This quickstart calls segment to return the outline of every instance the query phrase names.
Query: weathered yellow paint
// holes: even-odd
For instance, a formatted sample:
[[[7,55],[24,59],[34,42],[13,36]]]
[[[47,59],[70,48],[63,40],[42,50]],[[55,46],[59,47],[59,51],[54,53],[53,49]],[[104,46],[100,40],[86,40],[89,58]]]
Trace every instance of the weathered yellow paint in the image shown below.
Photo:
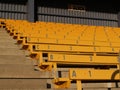
[[[69,55],[65,54],[59,54],[55,53],[57,54],[53,53],[54,54],[51,53],[49,54],[48,55],[48,61],[55,62],[64,62],[79,63],[86,63],[93,64],[91,63],[96,64],[119,64],[118,59],[118,57],[112,56],[95,56],[81,55],[71,55],[67,54]]]
[[[119,73],[120,75],[119,70],[119,69],[104,70],[100,69],[96,70],[98,69],[94,70],[95,69],[70,69],[70,79],[73,80],[120,80]]]
[[[67,78],[57,78],[53,80],[53,82],[55,86],[55,88],[69,88],[70,86],[71,81]]]

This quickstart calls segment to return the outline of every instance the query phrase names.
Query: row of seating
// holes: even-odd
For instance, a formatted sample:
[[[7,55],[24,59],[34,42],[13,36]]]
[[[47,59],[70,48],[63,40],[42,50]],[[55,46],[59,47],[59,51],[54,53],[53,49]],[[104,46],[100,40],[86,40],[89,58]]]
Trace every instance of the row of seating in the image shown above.
[[[118,81],[120,78],[120,48],[120,41],[119,43],[120,37],[120,28],[114,27],[94,26],[84,25],[70,24],[66,24],[50,22],[39,22],[31,23],[25,20],[1,20],[1,22],[5,22],[4,23],[0,25],[5,25],[5,27],[7,31],[13,38],[17,40],[17,43],[22,45],[22,49],[28,50],[30,53],[30,57],[33,58],[38,61],[37,64],[40,69],[40,70],[47,71],[53,71],[54,73],[54,84],[56,88],[69,88],[72,81],[76,81],[77,85],[77,90],[82,90],[81,81],[111,81]],[[66,69],[68,75],[64,77],[63,75],[59,74],[59,72],[62,73],[62,69],[60,72],[58,67]]]

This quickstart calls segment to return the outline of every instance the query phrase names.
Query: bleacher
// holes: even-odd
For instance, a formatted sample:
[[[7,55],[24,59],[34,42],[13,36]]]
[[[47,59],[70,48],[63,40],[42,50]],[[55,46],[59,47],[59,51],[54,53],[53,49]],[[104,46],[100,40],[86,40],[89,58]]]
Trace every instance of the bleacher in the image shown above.
[[[53,72],[54,80],[53,78],[53,83],[55,88],[69,88],[72,82],[75,82],[77,86],[77,90],[82,90],[82,82],[113,82],[119,82],[120,78],[120,28],[115,27],[99,26],[82,25],[72,24],[68,24],[49,22],[41,22],[31,23],[27,21],[23,20],[8,20],[0,19],[1,23],[0,27],[2,27],[6,29],[9,34],[9,35],[13,37],[13,39],[16,39],[17,43],[21,45],[21,48],[27,51],[29,51],[29,57],[33,58],[35,61],[39,69],[37,70],[44,71]]]

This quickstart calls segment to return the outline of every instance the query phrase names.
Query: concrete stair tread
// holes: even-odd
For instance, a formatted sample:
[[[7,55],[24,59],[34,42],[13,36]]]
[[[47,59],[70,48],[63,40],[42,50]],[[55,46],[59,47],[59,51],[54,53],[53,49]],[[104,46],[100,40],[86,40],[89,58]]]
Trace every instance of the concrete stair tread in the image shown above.
[[[13,39],[1,38],[0,39],[0,43],[5,43],[6,41],[6,45],[8,42],[9,44],[12,43],[12,44],[17,42],[17,41]]]
[[[13,43],[9,42],[11,43],[7,42],[8,43],[4,42],[0,42],[0,48],[13,48],[11,49],[17,48],[19,50],[18,46],[19,48],[18,44],[17,46],[16,43]]]
[[[44,89],[48,86],[46,86],[47,80],[43,79],[0,79],[0,90],[5,90],[3,89],[11,90],[16,89],[14,90],[18,89],[19,90],[19,89],[23,90],[24,89],[29,90],[29,89],[33,90],[40,89],[38,90],[43,89]]]
[[[4,30],[0,30],[0,35],[8,35],[9,37],[9,33],[6,33],[8,32]]]
[[[0,55],[0,64],[24,64],[22,65],[27,64],[33,65],[32,60],[31,60],[28,58],[22,55],[17,56],[19,55]]]
[[[8,43],[4,42],[0,42],[0,48],[12,48],[12,49],[17,47],[18,51],[19,50],[18,46],[20,46],[16,44],[18,43],[12,43],[6,42]]]
[[[88,89],[84,88],[83,90],[120,90],[120,88],[110,88],[112,89],[104,88],[86,88]]]
[[[40,71],[36,71],[34,70],[34,66],[30,65],[26,65],[12,64],[0,64],[0,78],[51,78],[52,76],[52,72],[48,72],[47,70],[47,72],[43,71],[44,72]]]
[[[102,83],[94,82],[96,83],[86,83],[82,84],[82,87],[85,88],[99,88],[97,87],[101,88],[105,88],[110,87],[110,88],[115,87],[116,87],[116,86],[115,82],[110,82],[112,83],[108,82],[104,83],[106,82]]]
[[[8,47],[4,48],[0,48],[0,55],[24,55],[24,51],[19,49],[20,48],[11,48]]]

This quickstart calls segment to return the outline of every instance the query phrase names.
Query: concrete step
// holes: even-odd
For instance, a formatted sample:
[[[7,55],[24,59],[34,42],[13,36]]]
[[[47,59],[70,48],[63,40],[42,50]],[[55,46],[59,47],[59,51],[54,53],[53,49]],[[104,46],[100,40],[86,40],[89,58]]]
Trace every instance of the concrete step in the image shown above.
[[[4,31],[5,32],[0,32],[0,40],[4,41],[5,40],[6,40],[10,42],[9,40],[14,41],[18,42],[16,41],[18,40],[13,39],[13,36],[12,36],[8,33]]]
[[[99,88],[97,87],[102,88],[109,88],[116,87],[116,84],[114,82],[110,83],[111,82],[106,83],[108,82],[104,83],[100,83],[96,82],[97,83],[83,83],[82,86],[84,88]]]
[[[17,43],[17,41],[13,39],[11,38],[13,37],[0,37],[0,42],[6,42],[7,43],[8,42]]]
[[[110,88],[112,89],[108,89],[111,90],[120,90],[120,88]]]
[[[120,88],[110,88],[112,89],[108,89],[111,90],[120,90]]]
[[[37,88],[39,89],[34,88],[30,88],[26,89],[22,88],[22,89],[21,88],[17,88],[17,89],[16,88],[8,89],[2,89],[4,88],[0,89],[1,90],[52,90],[54,89],[45,89]]]
[[[24,89],[25,88],[20,89],[22,88],[12,89],[14,88],[10,89],[2,89],[4,88],[0,89],[1,90],[55,90],[53,89],[44,89],[44,88],[42,89],[38,88],[39,89],[34,88],[36,89],[32,88]]]
[[[8,34],[10,33],[8,31],[4,29],[0,29],[0,33],[3,33],[1,32]]]
[[[13,39],[13,36],[12,36],[8,33],[5,31],[1,32],[0,33],[1,38],[10,37]]]
[[[5,32],[6,32],[8,31],[3,28],[0,28],[0,33]]]
[[[10,42],[9,40],[13,41],[17,41],[14,39],[13,40],[13,36],[10,36],[9,33],[4,32],[2,33],[1,31],[0,36],[0,42],[2,39],[2,41],[6,40]]]
[[[32,59],[31,61],[29,58],[22,55],[0,55],[0,64],[18,64],[29,65],[33,65]]]
[[[47,87],[47,80],[45,79],[0,79],[0,90],[15,90],[13,89],[18,90],[25,90],[23,89],[30,90],[45,90]]]
[[[82,89],[85,90],[120,90],[120,88],[86,88],[88,89],[84,88]]]
[[[7,35],[5,36],[10,36],[9,32],[8,34],[7,31],[2,30],[1,32],[0,30],[0,35],[2,36]]]
[[[17,48],[19,50],[20,49],[18,45],[17,46],[16,42],[12,42],[12,43],[8,41],[9,42],[1,42],[0,40],[0,48]]]
[[[0,48],[0,55],[24,55],[24,51],[23,50],[19,50],[19,48]]]
[[[6,32],[8,31],[4,28],[0,28],[0,32]]]
[[[34,88],[30,88],[26,89],[22,88],[23,89],[19,88],[15,89],[17,88],[13,89],[15,88],[9,89],[2,89],[4,88],[0,89],[1,90],[55,90],[53,89],[47,89],[41,88],[43,89],[37,88],[39,89]]]
[[[4,37],[7,36],[5,37],[10,37],[10,33],[6,32],[8,31],[2,30],[0,32],[0,36]]]
[[[2,38],[7,37],[13,37],[8,34],[1,33],[0,36],[0,37],[4,37]]]
[[[43,71],[36,71],[34,70],[34,66],[30,65],[26,65],[14,64],[0,64],[0,78],[53,78],[52,73],[53,72],[51,72],[45,71],[47,72]]]
[[[86,88],[88,89],[84,88],[82,89],[85,90],[111,90],[107,88]]]
[[[82,83],[82,86],[83,90],[120,90],[120,84],[119,82],[117,87],[115,82],[111,82],[110,84],[110,82],[102,83],[94,82],[96,83]],[[70,87],[71,89],[74,88],[76,90],[75,88],[77,88],[76,84],[74,83],[72,83]]]

